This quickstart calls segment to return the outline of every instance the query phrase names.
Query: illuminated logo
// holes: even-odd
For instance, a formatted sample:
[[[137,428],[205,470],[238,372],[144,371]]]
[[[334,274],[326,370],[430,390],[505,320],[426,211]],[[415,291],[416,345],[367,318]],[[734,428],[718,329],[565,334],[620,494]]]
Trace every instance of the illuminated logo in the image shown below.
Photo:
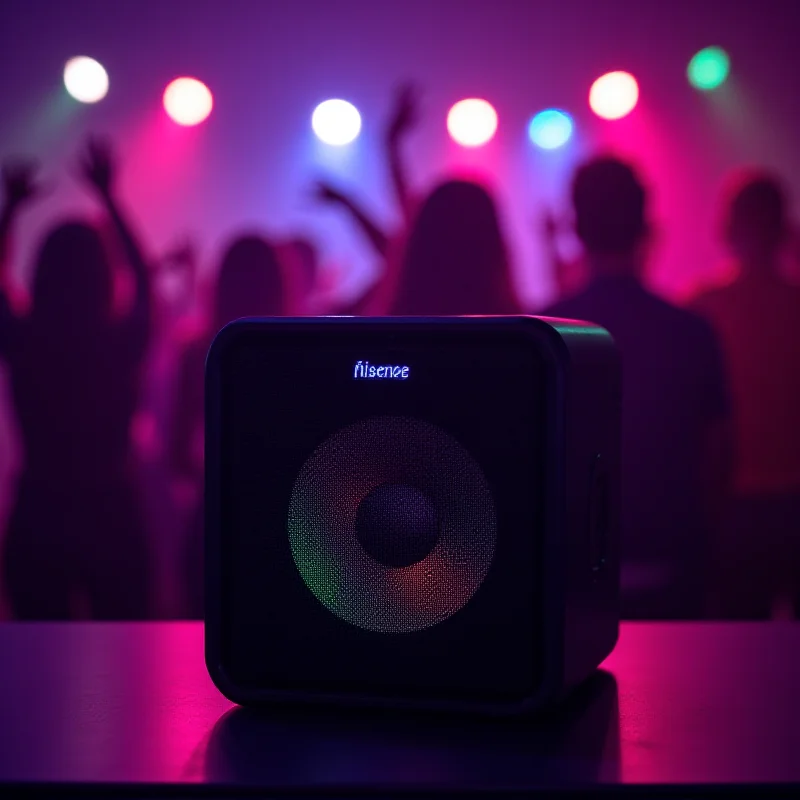
[[[410,368],[407,366],[395,365],[382,365],[378,366],[372,365],[367,361],[358,360],[355,365],[353,377],[356,379],[379,380],[408,380]]]

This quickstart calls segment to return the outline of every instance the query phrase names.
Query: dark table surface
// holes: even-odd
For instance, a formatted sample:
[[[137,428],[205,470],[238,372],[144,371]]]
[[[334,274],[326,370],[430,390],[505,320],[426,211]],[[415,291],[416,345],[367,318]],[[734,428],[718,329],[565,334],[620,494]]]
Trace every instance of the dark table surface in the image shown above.
[[[672,786],[676,796],[695,796],[699,789],[736,783],[750,784],[759,797],[781,785],[800,784],[800,624],[624,624],[619,644],[602,671],[556,715],[522,723],[452,720],[424,717],[284,712],[261,715],[235,708],[219,694],[206,674],[202,653],[203,628],[197,623],[107,624],[10,624],[0,625],[0,782],[21,784],[16,789],[68,790],[85,797],[89,783],[95,792],[124,793],[190,795],[195,791],[227,797],[256,790],[275,795],[322,791],[373,796],[419,789],[452,793],[467,790],[522,792],[548,788]]]

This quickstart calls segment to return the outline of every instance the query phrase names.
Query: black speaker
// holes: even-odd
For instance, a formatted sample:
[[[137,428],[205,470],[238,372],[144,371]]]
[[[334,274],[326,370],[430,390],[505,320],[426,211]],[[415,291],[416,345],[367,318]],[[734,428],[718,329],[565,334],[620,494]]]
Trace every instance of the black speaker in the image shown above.
[[[223,694],[238,704],[289,702],[468,710],[491,713],[518,713],[548,705],[591,674],[613,648],[618,634],[618,531],[621,367],[608,332],[587,323],[530,317],[334,318],[241,320],[222,329],[211,346],[206,369],[206,660],[210,675]]]

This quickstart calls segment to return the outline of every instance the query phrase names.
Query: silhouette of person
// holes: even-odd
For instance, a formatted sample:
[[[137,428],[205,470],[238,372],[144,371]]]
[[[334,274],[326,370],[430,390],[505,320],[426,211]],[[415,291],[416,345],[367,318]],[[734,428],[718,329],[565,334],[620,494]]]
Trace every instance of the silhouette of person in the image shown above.
[[[93,619],[139,619],[148,617],[149,559],[131,474],[129,432],[136,403],[139,366],[147,347],[150,321],[150,296],[147,270],[138,245],[115,199],[116,167],[109,147],[97,140],[89,143],[82,165],[83,178],[102,203],[115,228],[134,279],[135,292],[126,315],[116,317],[112,310],[112,268],[99,231],[83,222],[65,222],[46,235],[36,261],[29,314],[21,315],[12,307],[7,292],[0,293],[0,355],[9,367],[11,391],[24,446],[24,466],[4,545],[4,580],[12,613],[18,619],[67,619],[75,616],[76,602],[87,603]],[[0,237],[4,254],[16,215],[37,192],[34,169],[18,166],[5,170],[5,205]]]
[[[694,308],[709,320],[721,339],[731,380],[738,457],[731,527],[719,548],[721,612],[726,617],[766,619],[780,599],[793,601],[795,615],[800,614],[800,382],[800,360],[800,288],[780,276],[781,251],[791,242],[787,198],[782,182],[767,173],[743,175],[735,184],[727,205],[724,236],[739,266],[739,276],[728,285],[707,292],[695,299]]]
[[[519,307],[514,293],[506,246],[495,202],[486,189],[476,183],[460,180],[449,180],[436,187],[422,204],[408,238],[390,308],[393,315],[518,314]]]
[[[176,475],[200,489],[203,479],[203,460],[202,451],[204,400],[204,371],[205,359],[213,337],[227,324],[237,319],[254,316],[279,316],[284,314],[286,305],[282,270],[276,248],[260,235],[251,234],[238,237],[227,247],[218,272],[210,324],[207,330],[186,347],[179,366],[175,411],[173,415],[170,459]],[[188,615],[192,618],[203,618],[203,503],[198,503],[190,526],[182,568]]]
[[[388,233],[376,220],[373,214],[350,193],[325,181],[319,181],[315,188],[315,196],[321,203],[344,210],[351,218],[383,265],[383,272],[362,296],[345,308],[339,309],[340,314],[379,314],[386,313],[389,296],[396,285],[406,238],[413,224],[419,203],[410,190],[406,166],[402,154],[402,145],[416,125],[420,117],[419,93],[413,85],[405,84],[397,88],[384,135],[384,150],[395,201],[401,218],[400,229]]]
[[[544,311],[549,316],[587,320],[603,325],[614,337],[622,355],[623,377],[622,613],[625,618],[699,618],[705,614],[709,597],[708,552],[711,537],[722,513],[731,456],[728,396],[722,357],[710,326],[701,318],[673,306],[649,292],[641,283],[651,231],[647,208],[647,192],[632,167],[612,157],[601,157],[584,164],[576,173],[571,190],[577,234],[583,245],[592,280],[586,289]]]

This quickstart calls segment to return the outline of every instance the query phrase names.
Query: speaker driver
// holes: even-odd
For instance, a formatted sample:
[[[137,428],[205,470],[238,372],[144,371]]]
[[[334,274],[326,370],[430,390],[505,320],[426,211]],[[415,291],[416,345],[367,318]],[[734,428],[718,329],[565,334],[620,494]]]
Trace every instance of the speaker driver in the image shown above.
[[[336,616],[357,627],[380,633],[405,633],[428,628],[447,619],[467,604],[484,580],[494,556],[497,525],[494,503],[485,475],[470,453],[453,437],[433,424],[410,418],[385,416],[366,419],[336,431],[313,452],[299,471],[293,487],[288,514],[288,532],[292,555],[303,581],[318,600]]]

